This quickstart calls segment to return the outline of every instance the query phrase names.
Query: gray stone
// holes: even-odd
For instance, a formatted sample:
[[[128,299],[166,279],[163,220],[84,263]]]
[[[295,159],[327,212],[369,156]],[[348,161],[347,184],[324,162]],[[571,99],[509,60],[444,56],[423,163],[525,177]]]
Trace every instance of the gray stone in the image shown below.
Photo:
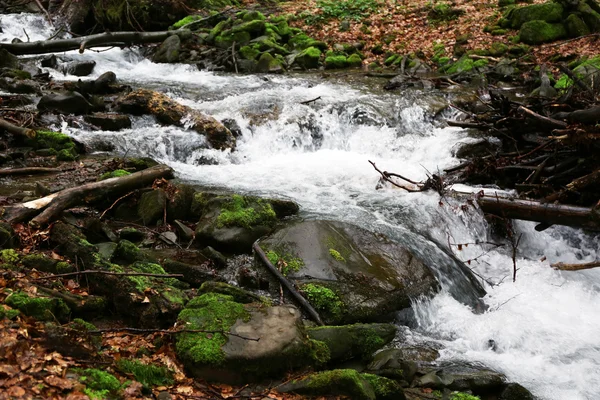
[[[227,265],[227,258],[220,252],[216,250],[210,246],[206,246],[202,251],[203,256],[204,255],[211,260],[216,268],[225,268]]]
[[[0,68],[9,68],[11,69],[18,68],[19,64],[19,59],[15,56],[3,48],[0,48]]]
[[[50,94],[44,95],[40,100],[37,107],[40,111],[54,111],[66,114],[87,114],[92,106],[82,95],[76,92],[65,92],[67,93]]]
[[[163,232],[159,235],[159,239],[160,239],[164,242],[170,245],[176,245],[177,243],[177,236],[174,232],[168,231],[167,232]]]
[[[56,56],[57,55],[52,54],[52,55],[44,57],[41,61],[41,67],[45,68],[49,68],[56,69],[58,66],[58,60]]]
[[[153,62],[158,63],[174,63],[179,60],[179,56],[181,45],[181,39],[176,35],[172,35],[167,38],[159,47],[153,57]]]
[[[97,62],[93,61],[74,61],[66,64],[61,67],[62,73],[69,74],[77,76],[87,76],[91,74]]]
[[[376,393],[371,385],[361,374],[354,370],[348,369],[333,370],[314,373],[302,379],[289,382],[278,387],[278,390],[285,393],[290,392],[315,396],[322,396],[341,395],[356,400],[373,400],[377,399]],[[402,400],[404,397],[397,397],[398,400]]]
[[[534,400],[535,398],[528,390],[521,385],[517,383],[508,383],[505,388],[500,395],[499,400]]]
[[[29,79],[16,79],[5,77],[0,79],[0,88],[11,93],[26,94],[36,94],[41,93],[40,86],[37,82]]]
[[[177,230],[182,238],[183,239],[187,241],[191,240],[194,236],[194,231],[191,229],[181,221],[179,220],[174,220],[174,224],[176,225]]]
[[[158,221],[163,219],[167,198],[165,192],[159,189],[148,192],[142,195],[138,204],[138,215],[141,219],[144,225],[155,225]]]
[[[393,313],[411,306],[411,299],[429,295],[438,290],[439,286],[431,270],[406,248],[383,237],[349,224],[327,221],[306,221],[291,225],[278,231],[271,236],[261,241],[261,246],[266,253],[271,251],[284,258],[289,265],[291,260],[296,260],[300,267],[297,271],[290,271],[288,278],[295,283],[321,315],[326,323],[337,325],[358,322],[377,321],[387,317],[391,318]],[[310,289],[326,287],[332,293],[323,298],[319,298],[320,294]]]
[[[453,390],[464,391],[468,390],[476,392],[490,392],[502,390],[506,384],[506,377],[502,374],[478,365],[469,363],[445,362],[446,363],[436,364],[424,369],[425,374],[415,379],[415,386],[427,387],[437,389],[447,388]]]

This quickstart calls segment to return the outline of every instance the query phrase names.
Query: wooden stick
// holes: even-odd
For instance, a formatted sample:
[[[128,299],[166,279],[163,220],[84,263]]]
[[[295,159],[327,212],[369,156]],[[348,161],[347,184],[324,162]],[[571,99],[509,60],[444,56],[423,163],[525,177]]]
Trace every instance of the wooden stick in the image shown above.
[[[551,127],[558,128],[562,128],[560,129],[566,128],[568,124],[565,122],[561,121],[551,118],[543,116],[523,106],[519,106],[517,110],[531,118],[536,120],[542,124]]]
[[[0,169],[0,176],[28,175],[39,174],[59,173],[63,170],[56,168],[34,167],[28,167],[24,168],[4,169]]]
[[[17,126],[1,118],[0,119],[0,128],[10,133],[17,135],[24,136],[29,138],[33,138],[36,136],[36,132],[34,130]]]
[[[371,165],[373,166],[376,171],[380,173],[383,179],[388,182],[399,188],[403,189],[409,192],[420,192],[423,190],[419,189],[412,189],[408,187],[403,186],[391,180],[387,174],[387,172],[383,172],[377,168],[377,167],[374,162],[368,160]],[[394,174],[400,177],[402,177],[400,175]],[[403,178],[402,179],[409,181],[407,179]]]
[[[159,278],[181,278],[185,276],[182,274],[156,274],[150,273],[128,272],[121,273],[115,272],[106,271],[98,270],[85,270],[81,271],[54,275],[33,279],[36,280],[44,280],[53,279],[70,276],[76,276],[90,274],[97,274],[119,276],[143,276]]]
[[[302,306],[307,312],[314,321],[320,325],[324,325],[318,313],[302,295],[295,289],[290,281],[286,278],[275,268],[256,241],[253,245],[253,248],[256,253],[270,272],[278,278],[281,283]]]
[[[569,264],[560,262],[552,264],[551,263],[551,267],[557,270],[573,271],[590,269],[598,267],[600,267],[600,261],[596,261],[594,262],[578,264]]]
[[[120,328],[109,328],[93,330],[86,331],[86,333],[91,334],[100,334],[110,332],[128,332],[140,334],[155,333],[175,334],[186,333],[207,333],[214,334],[219,333],[224,335],[233,336],[246,340],[259,342],[260,338],[251,338],[228,332],[222,331],[215,331],[192,329],[173,330],[155,329],[149,329],[137,328],[124,327]]]

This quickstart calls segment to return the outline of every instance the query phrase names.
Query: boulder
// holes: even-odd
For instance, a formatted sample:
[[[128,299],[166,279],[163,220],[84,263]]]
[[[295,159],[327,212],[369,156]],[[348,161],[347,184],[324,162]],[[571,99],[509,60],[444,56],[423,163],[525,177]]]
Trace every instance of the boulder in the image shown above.
[[[426,367],[417,373],[425,373],[414,380],[414,385],[417,386],[438,389],[447,388],[451,390],[465,391],[469,390],[476,394],[481,393],[490,393],[502,391],[506,384],[506,377],[502,374],[472,363],[445,362],[435,364],[429,367]]]
[[[320,59],[322,53],[318,48],[314,47],[309,47],[298,54],[294,59],[296,64],[305,69],[311,69],[318,68]]]
[[[77,76],[87,76],[92,73],[96,63],[96,62],[92,60],[90,61],[74,61],[66,64],[61,67],[62,72],[65,74],[69,74]]]
[[[43,58],[41,61],[41,67],[46,68],[50,68],[55,69],[58,67],[59,63],[57,58],[56,55],[52,54]]]
[[[326,323],[337,325],[358,322],[376,321],[386,318],[391,318],[393,313],[411,306],[411,299],[429,295],[437,291],[439,286],[431,270],[406,248],[383,237],[349,224],[329,221],[304,221],[287,226],[259,243],[274,265],[282,261],[285,265],[284,273],[296,284]]]
[[[15,56],[3,48],[0,48],[0,68],[5,68],[14,69],[19,67],[19,61],[18,57]]]
[[[517,383],[508,383],[500,395],[499,400],[534,400],[535,398],[528,390],[521,385]]]
[[[108,89],[113,85],[117,83],[116,73],[109,71],[104,73],[94,80],[93,85],[94,90],[93,93],[101,94],[106,93],[112,92]]]
[[[122,129],[126,129],[131,128],[131,120],[128,115],[112,113],[96,113],[89,115],[85,116],[84,120],[89,123],[98,127],[103,130],[108,131],[118,131]]]
[[[137,213],[144,225],[155,225],[157,221],[162,221],[167,200],[166,194],[163,190],[159,189],[144,193],[139,200]]]
[[[535,4],[514,8],[508,12],[506,18],[510,20],[510,26],[514,29],[519,29],[525,23],[530,21],[539,20],[550,23],[555,22],[559,22],[562,20],[563,10],[562,4],[551,2],[540,4]]]
[[[56,93],[44,95],[38,103],[37,108],[41,111],[54,111],[66,114],[87,114],[92,106],[82,95],[76,92],[68,92],[64,93]]]
[[[282,204],[280,200],[263,199],[251,196],[233,195],[216,195],[208,193],[196,193],[191,209],[193,213],[201,216],[196,228],[196,240],[202,245],[208,245],[227,253],[249,253],[254,242],[259,238],[271,232],[279,219],[289,215],[283,211],[278,213],[273,205]],[[290,205],[289,210],[295,210]],[[279,210],[285,210],[281,206]]]
[[[30,79],[17,79],[9,77],[0,78],[0,88],[6,91],[11,93],[24,94],[37,94],[41,93],[40,86],[37,82]]]
[[[600,7],[592,2],[579,1],[579,3],[577,6],[577,10],[583,20],[587,26],[592,32],[596,32],[600,31]]]
[[[372,362],[368,364],[366,371],[367,372],[403,381],[410,384],[415,376],[419,365],[426,364],[436,360],[439,356],[439,352],[433,348],[424,346],[413,346],[402,344],[400,348],[385,349],[374,356]]]
[[[565,21],[565,25],[570,38],[574,38],[590,34],[590,30],[583,20],[575,14],[570,14]]]
[[[520,34],[520,39],[523,43],[530,44],[538,44],[555,41],[555,40],[563,38],[567,36],[567,32],[563,24],[557,23],[553,24],[540,20],[535,20],[524,23],[521,27]]]
[[[369,360],[374,352],[390,342],[394,339],[397,329],[395,325],[382,323],[380,324],[360,324],[337,326],[325,326],[312,328],[308,328],[307,331],[309,338],[323,342],[328,346],[330,353],[331,361],[340,362],[355,358],[359,358],[363,360]]]
[[[181,46],[181,40],[178,35],[172,35],[167,38],[158,48],[152,59],[153,62],[158,63],[174,63],[178,62]]]
[[[206,293],[188,302],[186,307],[179,315],[179,321],[189,329],[210,330],[214,333],[184,333],[177,336],[176,343],[177,355],[191,375],[197,378],[230,383],[242,383],[268,377],[277,377],[292,369],[314,365],[320,360],[327,359],[325,347],[307,339],[302,328],[300,311],[292,306],[281,306],[269,307],[261,303],[240,304],[232,296],[214,293]],[[218,331],[228,332],[235,335],[224,335]]]
[[[283,67],[283,62],[281,59],[274,57],[269,53],[265,52],[260,57],[258,60],[258,63],[256,67],[256,72],[263,73],[278,73],[283,72],[284,68]]]

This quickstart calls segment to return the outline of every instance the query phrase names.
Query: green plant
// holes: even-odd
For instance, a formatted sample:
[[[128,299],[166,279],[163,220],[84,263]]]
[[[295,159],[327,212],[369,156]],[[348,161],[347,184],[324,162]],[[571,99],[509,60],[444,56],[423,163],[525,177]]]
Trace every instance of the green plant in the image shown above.
[[[306,15],[305,20],[306,24],[317,24],[325,22],[332,19],[345,19],[358,21],[368,16],[379,8],[382,4],[377,0],[344,0],[340,1],[332,0],[317,0],[317,6],[321,12],[320,14],[312,15]]]
[[[305,294],[307,299],[310,301],[313,306],[319,310],[328,312],[333,315],[338,315],[342,313],[344,307],[344,303],[340,299],[338,295],[332,290],[326,287],[319,285],[310,283],[302,286],[302,290]]]

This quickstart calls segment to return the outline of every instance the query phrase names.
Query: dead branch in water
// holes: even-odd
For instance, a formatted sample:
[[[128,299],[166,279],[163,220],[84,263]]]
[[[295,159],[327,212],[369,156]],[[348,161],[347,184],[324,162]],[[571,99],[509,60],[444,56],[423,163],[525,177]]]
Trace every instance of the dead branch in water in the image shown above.
[[[369,162],[374,168],[381,176],[383,180],[388,182],[397,187],[405,190],[409,192],[419,192],[423,191],[421,187],[417,183],[398,174],[391,174],[386,171],[382,171],[378,169],[375,163],[369,160]],[[399,184],[390,179],[390,176],[394,176],[402,179],[406,181],[417,185],[420,188],[415,189],[405,186]]]
[[[559,262],[557,263],[551,264],[551,267],[557,270],[570,271],[574,271],[590,269],[600,267],[600,261],[596,261],[594,262],[578,264],[571,264]]]

